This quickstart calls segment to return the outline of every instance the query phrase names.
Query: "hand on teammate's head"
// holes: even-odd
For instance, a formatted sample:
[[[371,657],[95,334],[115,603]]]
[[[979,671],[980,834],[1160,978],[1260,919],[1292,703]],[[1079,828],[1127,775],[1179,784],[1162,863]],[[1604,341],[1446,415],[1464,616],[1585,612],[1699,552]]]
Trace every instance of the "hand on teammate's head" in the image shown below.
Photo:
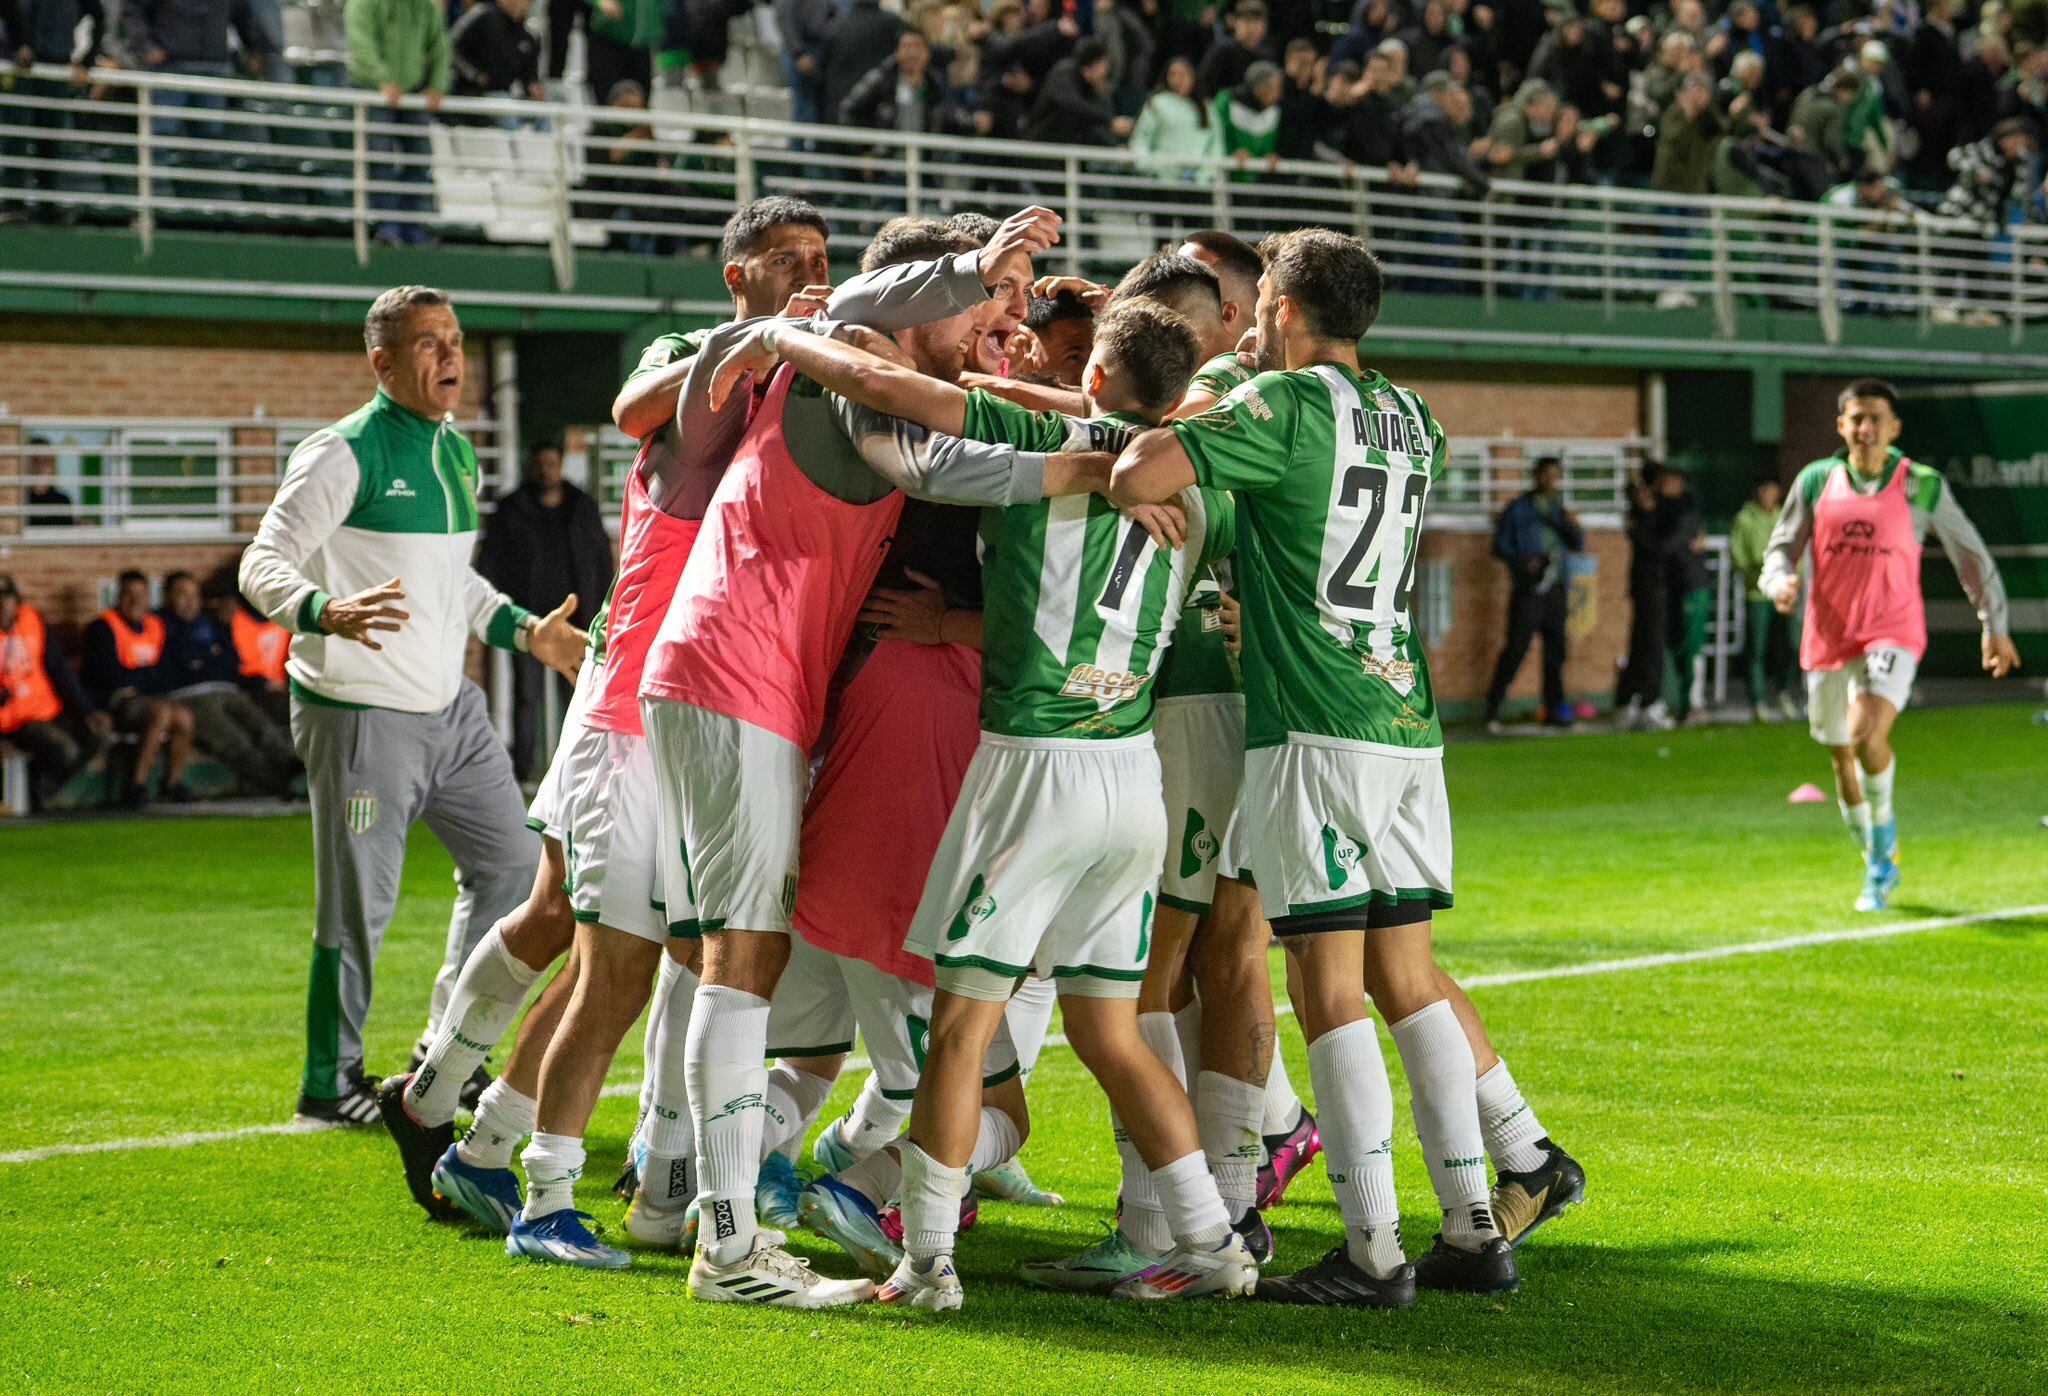
[[[802,319],[821,313],[825,310],[833,289],[829,284],[806,285],[792,294],[782,312],[783,318]]]
[[[1026,284],[1031,278],[1030,260],[1059,241],[1062,218],[1052,210],[1032,205],[1003,220],[980,254],[978,263],[983,284],[992,288],[1000,285],[1006,276],[1019,275]]]

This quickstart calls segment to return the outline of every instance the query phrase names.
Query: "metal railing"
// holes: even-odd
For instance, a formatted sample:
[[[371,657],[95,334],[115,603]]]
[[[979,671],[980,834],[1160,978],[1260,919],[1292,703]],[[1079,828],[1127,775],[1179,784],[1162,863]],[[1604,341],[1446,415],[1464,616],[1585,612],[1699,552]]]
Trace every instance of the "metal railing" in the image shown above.
[[[1221,160],[1185,162],[1186,179],[1156,177],[1160,159],[1128,151],[812,126],[714,112],[626,111],[566,103],[450,98],[433,122],[415,97],[394,113],[375,92],[123,71],[96,72],[98,98],[67,88],[62,68],[42,66],[0,100],[0,197],[133,225],[147,245],[159,225],[247,226],[351,237],[361,259],[378,233],[398,241],[431,233],[547,246],[561,288],[574,285],[579,248],[659,253],[712,245],[734,204],[765,193],[802,194],[829,212],[837,250],[854,253],[889,216],[1045,204],[1063,213],[1067,231],[1047,262],[1065,270],[1115,272],[1184,229],[1219,225],[1249,236],[1316,223],[1357,233],[1375,246],[1401,290],[1506,300],[1710,307],[1719,334],[1733,336],[1739,308],[1762,307],[1813,316],[1827,342],[1839,341],[1845,319],[1861,314],[2008,323],[2016,341],[2027,323],[2048,316],[2048,227],[1990,230],[1957,220],[1763,199],[1679,196],[1619,188],[1497,182],[1483,199],[1436,175],[1402,187],[1381,172],[1299,160],[1247,171]]]
[[[275,418],[213,419],[45,417],[0,414],[0,538],[11,544],[58,544],[116,537],[151,542],[227,542],[252,536],[273,495],[291,451],[326,422]],[[480,419],[457,424],[476,448],[487,477],[509,486],[518,472],[498,447],[505,436],[494,421]]]

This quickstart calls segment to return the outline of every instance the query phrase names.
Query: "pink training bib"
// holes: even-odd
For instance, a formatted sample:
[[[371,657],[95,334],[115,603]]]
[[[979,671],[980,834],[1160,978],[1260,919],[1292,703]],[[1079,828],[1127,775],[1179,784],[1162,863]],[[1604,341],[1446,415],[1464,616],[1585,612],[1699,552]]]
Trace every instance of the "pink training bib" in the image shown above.
[[[619,570],[608,615],[604,669],[597,692],[586,710],[586,725],[594,729],[639,735],[643,730],[639,696],[647,656],[701,528],[701,521],[675,518],[652,506],[638,467],[629,473],[621,531]]]
[[[1884,645],[1905,648],[1918,659],[1926,649],[1925,611],[1920,584],[1921,545],[1911,518],[1910,461],[1902,457],[1889,482],[1874,494],[1861,493],[1851,484],[1846,461],[1832,469],[1815,507],[1812,542],[1813,566],[1800,655],[1802,668],[1811,671],[1835,670]]]
[[[646,664],[642,695],[699,706],[761,727],[809,751],[822,729],[827,690],[888,547],[904,503],[900,491],[865,505],[839,500],[810,481],[789,455],[782,429],[783,408],[794,374],[786,364],[779,368],[712,500]]]

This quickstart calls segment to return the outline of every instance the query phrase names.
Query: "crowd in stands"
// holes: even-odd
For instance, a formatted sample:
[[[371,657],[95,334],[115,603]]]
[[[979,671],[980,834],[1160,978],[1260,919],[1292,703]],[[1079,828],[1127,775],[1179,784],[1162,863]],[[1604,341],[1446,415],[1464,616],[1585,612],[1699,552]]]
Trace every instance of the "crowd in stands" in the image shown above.
[[[29,758],[31,805],[40,807],[90,763],[106,756],[110,796],[131,808],[156,800],[182,804],[196,798],[185,777],[194,755],[203,753],[227,769],[242,793],[290,797],[302,769],[288,732],[287,631],[253,612],[241,601],[231,566],[201,579],[181,570],[162,578],[159,602],[153,607],[149,577],[132,569],[118,576],[112,604],[84,626],[72,647],[22,598],[13,577],[0,572],[0,750],[11,749]]]
[[[778,51],[794,119],[893,130],[1131,148],[1160,179],[1207,178],[1199,162],[1220,155],[1257,180],[1284,159],[1379,171],[1398,182],[1446,174],[1476,196],[1497,180],[1635,186],[1669,194],[1774,196],[1879,210],[1928,209],[1994,232],[2020,220],[2047,221],[2041,174],[2048,115],[2048,2],[2019,0],[1353,0],[1068,0],[775,0],[756,19]],[[96,64],[208,75],[293,76],[380,90],[389,100],[383,148],[424,153],[423,128],[446,94],[543,98],[564,74],[573,29],[581,28],[584,96],[604,104],[641,108],[666,74],[716,88],[741,0],[543,0],[545,13],[529,14],[529,0],[310,0],[316,47],[296,70],[284,64],[280,0],[0,0],[0,30],[19,63],[67,64],[82,88]],[[220,96],[193,96],[157,123],[162,132],[219,136]],[[426,240],[425,194],[383,196],[391,241]],[[610,164],[655,163],[625,123]],[[595,177],[630,190],[632,174],[603,169]],[[425,180],[425,168],[397,164],[392,177]]]

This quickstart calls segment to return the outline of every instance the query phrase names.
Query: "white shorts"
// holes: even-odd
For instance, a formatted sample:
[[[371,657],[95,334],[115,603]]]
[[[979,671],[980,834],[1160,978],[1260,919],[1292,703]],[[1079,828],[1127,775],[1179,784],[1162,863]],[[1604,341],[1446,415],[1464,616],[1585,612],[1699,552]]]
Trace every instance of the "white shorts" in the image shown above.
[[[1198,914],[1209,910],[1225,837],[1242,783],[1244,762],[1244,701],[1240,695],[1162,699],[1156,708],[1155,733],[1168,826],[1168,844],[1159,895],[1160,903]]]
[[[934,990],[858,959],[836,956],[859,1028],[862,1044],[883,1097],[897,1101],[913,1099],[928,1049]],[[992,1086],[1019,1074],[1018,1055],[1006,1021],[999,1026],[984,1061],[983,1087]]]
[[[1277,935],[1339,929],[1369,929],[1415,923],[1452,904],[1452,833],[1440,755],[1405,756],[1340,741],[1296,735],[1283,745],[1249,752],[1239,814],[1249,844],[1251,867],[1266,916]]]
[[[645,731],[654,758],[661,815],[659,872],[670,935],[694,936],[729,928],[789,933],[796,892],[801,814],[809,779],[808,759],[798,746],[753,724],[687,704],[645,698],[642,703]]]
[[[852,1051],[857,1022],[839,957],[810,945],[799,935],[790,935],[790,956],[770,1000],[767,1056],[780,1057],[830,1055]]]
[[[983,733],[935,858],[904,948],[934,960],[942,976],[949,967],[1014,978],[1033,970],[1055,979],[1063,992],[1109,997],[1135,997],[1149,956],[1152,906],[1167,840],[1158,761],[1150,736],[1098,741],[1027,741]]]
[[[664,945],[668,937],[667,920],[656,878],[659,810],[653,759],[644,736],[582,728],[576,740],[592,750],[575,758],[576,778],[563,803],[566,886],[576,921],[604,925]]]
[[[578,761],[590,755],[587,747],[579,752],[580,740],[587,731],[583,718],[599,681],[600,666],[586,663],[579,671],[550,762],[530,804],[526,824],[530,828],[560,843],[565,831],[565,820],[562,812],[563,802],[577,775]]]
[[[1911,651],[1897,646],[1880,646],[1838,669],[1807,672],[1806,679],[1810,731],[1816,742],[1837,747],[1851,744],[1850,713],[1853,700],[1865,694],[1885,699],[1899,712],[1906,708],[1917,672],[1918,661]]]

